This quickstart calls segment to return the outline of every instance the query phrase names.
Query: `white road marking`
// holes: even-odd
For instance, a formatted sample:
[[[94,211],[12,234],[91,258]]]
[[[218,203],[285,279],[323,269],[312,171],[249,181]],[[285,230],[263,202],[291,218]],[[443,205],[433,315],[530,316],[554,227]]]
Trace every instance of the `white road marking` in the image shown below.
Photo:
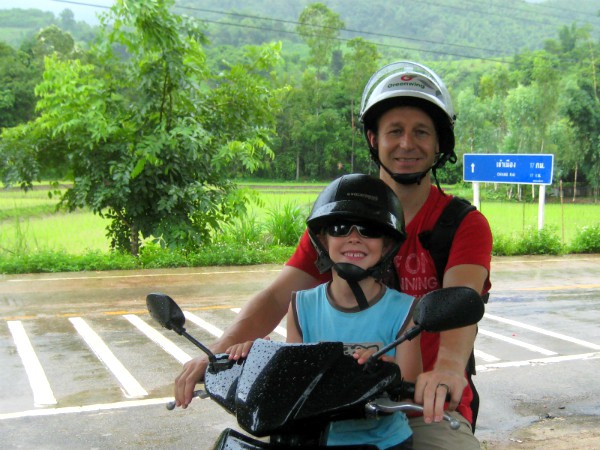
[[[543,354],[548,356],[557,355],[557,353],[543,348],[538,346],[532,345],[516,339],[504,336],[497,333],[492,332],[479,328],[478,332],[483,335],[485,335],[517,346],[522,347],[535,352]]]
[[[495,362],[500,361],[500,359],[494,356],[476,349],[474,351],[475,358],[476,357],[488,362]]]
[[[475,366],[478,373],[486,371],[490,371],[503,368],[542,365],[578,360],[591,360],[600,358],[600,352],[591,353],[559,356],[546,358],[542,358],[520,361],[509,361],[505,362],[480,365]]]
[[[500,317],[492,314],[486,313],[483,317],[503,323],[515,326],[539,333],[545,335],[573,343],[595,350],[600,350],[600,345],[589,342],[568,336],[563,334],[557,333],[550,331],[534,326],[513,320]]]
[[[184,316],[185,314],[186,319],[192,322],[205,330],[214,336],[218,338],[222,336],[224,330],[222,330],[208,322],[202,319],[198,316],[188,311],[184,311]]]
[[[132,314],[127,314],[122,317],[124,317],[150,339],[156,343],[168,353],[170,354],[182,364],[183,364],[192,359],[191,356],[181,349],[169,339],[165,337],[159,332],[153,328],[136,315]]]
[[[287,337],[287,330],[283,327],[278,325],[274,330],[274,332],[285,338]],[[241,311],[241,308],[233,308],[230,310],[234,312],[237,314]]]
[[[135,398],[149,395],[135,378],[131,374],[115,356],[104,342],[81,317],[74,317],[69,319],[77,331],[96,355],[114,375],[121,385],[124,393],[127,398]]]
[[[157,398],[153,399],[147,399],[112,403],[108,404],[98,404],[81,406],[42,409],[0,414],[0,420],[15,419],[27,417],[49,416],[65,414],[102,411],[109,410],[152,405],[167,404],[168,402],[173,400],[173,398]]]
[[[280,268],[275,269],[251,270],[222,271],[204,272],[171,273],[149,273],[130,275],[104,275],[94,276],[72,277],[44,278],[39,278],[33,279],[27,278],[11,279],[5,280],[8,282],[24,282],[28,283],[37,282],[41,282],[75,280],[104,279],[116,279],[139,278],[166,277],[208,276],[224,274],[228,275],[231,274],[257,273],[280,272]]]
[[[57,405],[57,401],[50,386],[49,382],[23,326],[21,321],[8,321],[7,323],[27,374],[33,394],[34,402],[35,406]]]

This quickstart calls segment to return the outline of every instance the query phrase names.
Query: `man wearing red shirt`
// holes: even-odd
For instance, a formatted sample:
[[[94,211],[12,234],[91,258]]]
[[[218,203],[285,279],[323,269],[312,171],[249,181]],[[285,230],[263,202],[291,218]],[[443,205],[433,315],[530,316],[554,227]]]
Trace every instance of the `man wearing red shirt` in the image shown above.
[[[429,253],[422,244],[418,234],[432,229],[451,197],[441,192],[435,172],[447,162],[456,163],[454,128],[455,115],[449,93],[441,79],[427,67],[413,62],[401,61],[384,66],[372,76],[363,93],[360,113],[372,158],[380,167],[380,177],[398,196],[404,210],[407,238],[394,260],[401,291],[413,296],[420,296],[439,287],[467,286],[485,295],[491,287],[489,279],[492,244],[492,237],[488,222],[479,211],[471,211],[463,219],[453,239],[441,286],[438,281],[435,265]],[[415,449],[480,449],[479,443],[471,432],[473,392],[467,381],[465,370],[474,345],[476,325],[439,333],[421,335],[424,371],[417,379],[414,401],[424,406],[424,415],[411,418]],[[271,285],[253,297],[244,307],[235,321],[211,347],[214,352],[222,352],[232,344],[265,336],[275,328],[286,314],[292,292],[310,288],[328,279],[329,273],[320,274],[315,265],[316,254],[305,233],[294,254]],[[196,383],[203,378],[207,363],[203,356],[186,363],[175,383],[176,405],[185,407],[189,404]],[[461,421],[461,428],[454,432],[441,419],[445,407]],[[452,399],[446,404],[445,399],[448,392]]]

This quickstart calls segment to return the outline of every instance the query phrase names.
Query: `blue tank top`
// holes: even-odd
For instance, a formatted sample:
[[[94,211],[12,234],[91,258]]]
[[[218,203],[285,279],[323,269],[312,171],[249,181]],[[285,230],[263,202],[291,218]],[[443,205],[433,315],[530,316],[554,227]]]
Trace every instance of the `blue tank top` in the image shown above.
[[[336,308],[327,297],[327,282],[312,289],[297,292],[294,305],[294,316],[304,343],[313,343],[327,341],[340,341],[344,343],[346,351],[351,354],[353,348],[360,345],[369,347],[374,346],[381,348],[396,339],[400,332],[409,321],[414,298],[388,287],[380,299],[365,310],[347,311]],[[329,445],[372,444],[384,449],[397,445],[413,435],[406,417],[403,413],[395,413],[378,419],[350,420],[331,423],[327,443]],[[392,349],[386,354],[395,357],[395,349]]]

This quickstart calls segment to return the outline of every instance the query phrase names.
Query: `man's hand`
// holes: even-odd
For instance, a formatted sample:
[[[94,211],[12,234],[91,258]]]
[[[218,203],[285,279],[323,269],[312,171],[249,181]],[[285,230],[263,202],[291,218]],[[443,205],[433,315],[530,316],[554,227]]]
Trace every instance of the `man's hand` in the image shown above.
[[[423,414],[425,423],[440,422],[443,420],[444,407],[446,400],[446,395],[450,393],[451,399],[448,405],[448,410],[454,410],[458,405],[462,397],[463,392],[467,384],[464,374],[447,370],[434,370],[432,371],[423,373],[418,376],[415,389],[415,394],[414,399],[415,403],[423,405],[424,410]]]
[[[208,360],[204,355],[190,360],[184,364],[182,372],[177,377],[175,381],[175,406],[185,408],[191,403],[196,384],[202,381],[208,364]]]

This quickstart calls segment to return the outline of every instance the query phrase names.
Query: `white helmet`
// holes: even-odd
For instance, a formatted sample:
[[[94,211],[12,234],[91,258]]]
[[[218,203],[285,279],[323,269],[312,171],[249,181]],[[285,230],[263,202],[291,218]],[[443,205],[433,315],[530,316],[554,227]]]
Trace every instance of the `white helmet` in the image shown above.
[[[438,136],[441,155],[432,167],[434,170],[443,166],[447,160],[454,164],[457,158],[454,152],[455,140],[453,128],[456,117],[450,95],[445,85],[439,76],[426,66],[410,61],[399,61],[385,66],[372,75],[363,92],[360,110],[360,119],[364,126],[365,138],[368,130],[376,131],[378,118],[386,111],[393,107],[405,105],[418,107],[428,114],[434,123]],[[425,174],[418,177],[410,177],[410,181],[405,177],[399,176],[399,182],[418,182]],[[367,138],[372,157],[376,163],[381,165],[376,149],[372,148]]]

